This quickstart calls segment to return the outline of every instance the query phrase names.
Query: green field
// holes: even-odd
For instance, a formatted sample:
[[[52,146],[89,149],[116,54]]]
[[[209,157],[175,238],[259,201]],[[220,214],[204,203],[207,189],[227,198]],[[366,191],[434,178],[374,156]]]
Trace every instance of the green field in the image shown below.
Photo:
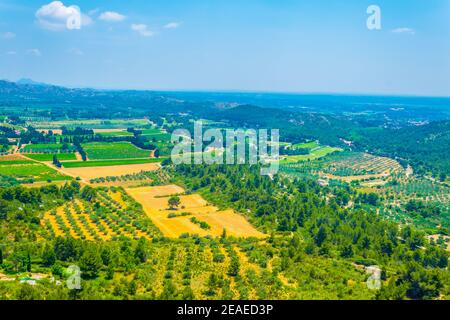
[[[20,181],[28,182],[35,181],[37,182],[42,181],[49,181],[47,180],[58,181],[71,180],[72,178],[68,177],[45,165],[32,162],[22,163],[18,164],[17,161],[2,161],[0,164],[0,175],[9,176],[14,178]]]
[[[118,160],[114,160],[92,161],[87,161],[65,162],[62,163],[64,168],[69,168],[92,167],[113,166],[126,165],[141,164],[152,163],[156,163],[160,162],[165,158],[149,158],[145,159],[138,159]]]
[[[11,165],[28,164],[33,164],[33,162],[28,160],[3,160],[5,161],[0,161],[0,166],[7,165]]]
[[[159,129],[144,129],[146,130],[141,130],[142,132],[142,136],[146,138],[147,140],[157,142],[169,142],[171,139],[171,134],[166,133],[162,131]]]
[[[293,149],[312,149],[319,148],[320,146],[320,144],[315,141],[311,141],[311,142],[295,144],[293,145],[292,146]]]
[[[154,135],[164,133],[164,132],[160,130],[162,129],[154,128],[151,129],[137,129],[142,132],[142,135]]]
[[[57,153],[62,150],[64,144],[30,144],[25,146],[22,150],[26,153],[30,152],[47,153]],[[70,144],[65,144],[67,145],[69,150],[75,150],[74,146]]]
[[[146,150],[140,149],[128,142],[117,142],[109,143],[95,142],[93,143],[87,143],[82,145],[90,160],[122,159],[147,158],[150,156],[150,151]]]
[[[283,164],[294,163],[304,161],[313,160],[321,158],[329,154],[342,151],[342,149],[333,147],[326,146],[324,147],[320,147],[314,150],[309,154],[305,155],[297,155],[289,156],[286,158],[282,160],[280,160],[280,163]]]
[[[98,132],[94,134],[105,137],[132,137],[133,135],[133,133],[126,131],[113,131],[109,132]]]
[[[54,154],[24,154],[24,156],[33,160],[42,161],[53,161],[53,158]],[[77,160],[75,153],[57,153],[56,155],[58,160],[61,161]]]

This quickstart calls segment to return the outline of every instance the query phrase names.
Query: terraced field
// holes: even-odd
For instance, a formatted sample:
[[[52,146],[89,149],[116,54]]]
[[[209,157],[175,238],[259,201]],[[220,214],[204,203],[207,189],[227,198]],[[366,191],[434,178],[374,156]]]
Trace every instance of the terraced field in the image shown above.
[[[281,170],[287,174],[302,177],[312,176],[318,178],[324,178],[328,180],[335,180],[349,183],[355,181],[360,181],[362,185],[371,186],[383,185],[396,175],[404,175],[405,171],[396,160],[384,157],[379,157],[368,154],[351,152],[337,152],[323,159],[316,159],[316,161],[286,162],[281,162],[282,165]],[[303,156],[289,156],[288,159],[294,159],[291,157],[305,157]]]
[[[384,157],[379,157],[364,153],[344,153],[346,154],[336,156],[334,160],[327,164],[323,171],[335,176],[346,177],[370,175],[387,175],[399,172],[403,172],[404,170],[396,160]]]

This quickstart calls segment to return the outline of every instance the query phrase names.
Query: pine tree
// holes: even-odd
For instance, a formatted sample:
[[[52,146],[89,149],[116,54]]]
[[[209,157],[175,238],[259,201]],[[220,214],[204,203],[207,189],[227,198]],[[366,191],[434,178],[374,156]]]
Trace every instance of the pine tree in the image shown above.
[[[135,258],[136,258],[142,263],[146,262],[147,260],[146,240],[146,239],[142,237],[139,240],[135,250]]]
[[[80,260],[80,267],[82,272],[82,276],[85,278],[95,278],[98,276],[100,269],[102,265],[102,261],[100,255],[97,250],[94,249],[96,248],[88,247],[86,251],[84,253]]]
[[[31,272],[31,257],[29,252],[27,253],[26,262],[26,270],[27,272]]]
[[[239,274],[240,266],[239,260],[238,258],[234,256],[231,260],[228,272],[229,275],[235,277],[233,276],[237,276]]]
[[[46,245],[43,252],[42,257],[42,262],[44,266],[49,267],[53,265],[56,261],[56,256],[54,250],[48,245]]]

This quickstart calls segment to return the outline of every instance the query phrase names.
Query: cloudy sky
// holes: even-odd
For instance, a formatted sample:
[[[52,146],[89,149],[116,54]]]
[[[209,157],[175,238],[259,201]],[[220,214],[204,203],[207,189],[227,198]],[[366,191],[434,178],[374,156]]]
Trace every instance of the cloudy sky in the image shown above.
[[[106,1],[86,0],[43,1],[35,0],[0,0],[0,79],[32,78],[37,81],[69,86],[175,90],[223,90],[399,94],[450,96],[450,0],[370,0],[316,0],[312,1],[290,0],[151,0],[110,0]],[[367,7],[377,4],[381,10],[381,30],[367,29]]]

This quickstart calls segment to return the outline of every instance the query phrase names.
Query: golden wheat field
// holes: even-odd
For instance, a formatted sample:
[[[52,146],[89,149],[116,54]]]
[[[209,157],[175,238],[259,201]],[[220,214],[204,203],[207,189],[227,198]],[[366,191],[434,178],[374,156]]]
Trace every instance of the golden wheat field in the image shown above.
[[[225,228],[227,235],[238,237],[251,237],[262,238],[266,236],[257,230],[241,215],[231,210],[220,211],[217,207],[211,205],[198,194],[182,195],[184,192],[183,188],[175,185],[134,188],[129,188],[125,191],[142,205],[146,213],[165,236],[173,238],[176,238],[183,234],[197,234],[201,236],[220,236]],[[180,204],[176,210],[169,209],[168,201],[171,195],[179,195],[180,199]],[[198,224],[191,221],[193,217],[199,221],[204,222],[209,225],[209,229],[201,228]]]

